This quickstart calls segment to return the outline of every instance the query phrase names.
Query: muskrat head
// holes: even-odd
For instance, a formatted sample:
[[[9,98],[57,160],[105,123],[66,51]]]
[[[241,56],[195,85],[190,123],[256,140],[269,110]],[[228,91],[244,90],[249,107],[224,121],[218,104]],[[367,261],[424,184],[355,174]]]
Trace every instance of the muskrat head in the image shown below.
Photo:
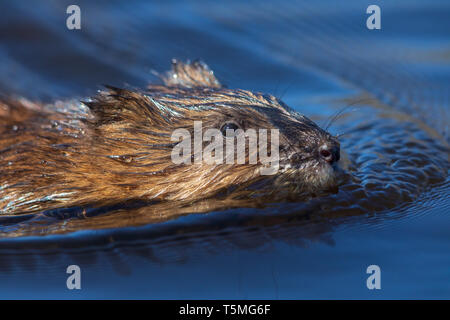
[[[337,184],[336,175],[340,154],[339,141],[306,117],[294,111],[273,96],[242,90],[233,90],[222,87],[208,67],[202,62],[182,63],[174,61],[172,70],[161,77],[164,85],[150,85],[147,91],[142,93],[110,87],[92,102],[87,103],[95,115],[93,123],[103,137],[118,139],[122,145],[116,149],[117,153],[110,156],[135,170],[144,168],[145,174],[152,174],[154,179],[148,184],[148,195],[170,199],[193,199],[214,194],[224,189],[247,186],[256,182],[262,187],[261,181],[265,181],[271,192],[282,188],[298,192],[315,192],[331,188]]]
[[[50,106],[28,105],[18,101],[0,104],[4,111],[0,114],[0,149],[4,150],[0,159],[0,213],[19,213],[74,206],[102,205],[138,199],[151,200],[198,200],[221,194],[241,199],[258,193],[282,195],[303,192],[315,193],[337,185],[336,175],[339,158],[339,141],[308,118],[292,110],[273,96],[247,91],[224,88],[205,64],[200,62],[182,63],[174,61],[172,70],[161,76],[163,84],[151,85],[144,91],[110,87],[84,103],[60,102]]]

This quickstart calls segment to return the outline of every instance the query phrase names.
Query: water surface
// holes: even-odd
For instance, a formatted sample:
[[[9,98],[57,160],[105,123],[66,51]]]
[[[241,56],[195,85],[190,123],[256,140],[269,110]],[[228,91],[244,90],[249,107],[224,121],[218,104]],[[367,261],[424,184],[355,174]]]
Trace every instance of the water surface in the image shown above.
[[[346,1],[345,6],[328,1],[284,1],[280,2],[232,1],[226,3],[173,1],[165,2],[130,1],[78,1],[82,11],[82,31],[70,31],[65,26],[67,1],[48,1],[37,4],[2,2],[0,8],[6,14],[0,21],[0,89],[2,94],[49,102],[61,99],[78,99],[95,94],[102,84],[141,87],[156,79],[151,72],[169,69],[171,57],[183,60],[200,58],[209,64],[221,82],[232,88],[242,88],[274,94],[287,104],[323,125],[343,107],[349,106],[330,128],[331,133],[340,134],[351,178],[342,185],[337,194],[327,194],[309,201],[273,203],[261,208],[216,208],[216,202],[185,208],[173,203],[135,210],[120,210],[84,218],[61,219],[40,215],[4,221],[0,227],[0,298],[289,298],[450,298],[450,216],[449,145],[450,23],[450,5],[444,1],[378,1],[382,11],[382,30],[369,31],[365,26],[367,1]],[[83,271],[82,291],[67,291],[65,267],[77,263]],[[382,269],[382,290],[368,290],[366,268],[374,263]],[[152,212],[159,212],[167,218],[155,222]]]

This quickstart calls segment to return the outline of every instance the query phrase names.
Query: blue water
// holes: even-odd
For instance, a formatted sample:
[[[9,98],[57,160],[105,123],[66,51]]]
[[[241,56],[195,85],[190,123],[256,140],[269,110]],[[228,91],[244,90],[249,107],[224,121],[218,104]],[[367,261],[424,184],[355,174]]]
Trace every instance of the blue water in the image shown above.
[[[193,214],[155,225],[142,223],[110,229],[105,216],[95,218],[108,227],[71,232],[84,222],[57,222],[56,227],[43,225],[28,234],[12,237],[23,225],[4,227],[0,241],[0,298],[58,298],[249,299],[353,299],[450,298],[450,221],[449,138],[448,134],[450,91],[450,3],[446,1],[375,1],[381,7],[382,29],[369,31],[365,26],[365,10],[372,1],[347,1],[343,4],[327,1],[242,2],[136,1],[78,1],[82,14],[82,31],[69,31],[65,26],[65,10],[72,1],[2,2],[0,25],[0,93],[48,102],[58,99],[81,98],[94,94],[103,84],[142,87],[155,79],[151,72],[169,69],[171,58],[204,60],[226,86],[271,93],[321,124],[350,101],[361,100],[359,104],[331,127],[332,133],[351,132],[342,138],[343,148],[355,166],[354,173],[366,188],[367,198],[343,192],[323,200],[317,206],[307,207],[294,203],[259,209],[240,208],[203,214]],[[78,264],[82,270],[82,290],[66,289],[66,266]],[[366,268],[373,264],[381,267],[381,290],[368,290]],[[421,158],[411,168],[411,178],[403,166],[396,181],[397,166],[387,160],[403,156],[407,160]],[[396,186],[406,190],[406,195],[394,192]],[[56,228],[69,231],[53,235]],[[420,179],[421,169],[429,179]],[[378,186],[371,190],[371,181]],[[376,154],[379,160],[369,160]]]

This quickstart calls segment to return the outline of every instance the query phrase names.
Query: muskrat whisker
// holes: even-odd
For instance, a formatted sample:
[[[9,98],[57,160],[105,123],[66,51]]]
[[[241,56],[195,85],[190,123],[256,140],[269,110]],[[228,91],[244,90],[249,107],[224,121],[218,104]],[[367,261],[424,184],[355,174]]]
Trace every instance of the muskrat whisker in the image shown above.
[[[348,132],[344,132],[342,133],[337,134],[334,136],[338,139],[341,138],[341,137],[346,135],[350,133]]]
[[[325,130],[327,131],[331,125],[343,115],[345,111],[347,111],[353,105],[346,105],[335,113],[328,121],[324,129]],[[353,109],[349,111],[354,111],[354,109]]]
[[[359,99],[348,104],[339,110],[328,120],[326,126],[325,124],[324,130],[326,130],[327,131],[331,125],[343,115],[345,111],[356,111],[357,109],[358,108],[354,108],[350,110],[347,110],[351,107],[361,103],[369,101],[371,99],[364,98],[363,99]]]
[[[277,97],[280,101],[288,91],[288,89],[289,91],[294,83],[294,81],[291,81],[283,91],[280,96],[277,96]]]

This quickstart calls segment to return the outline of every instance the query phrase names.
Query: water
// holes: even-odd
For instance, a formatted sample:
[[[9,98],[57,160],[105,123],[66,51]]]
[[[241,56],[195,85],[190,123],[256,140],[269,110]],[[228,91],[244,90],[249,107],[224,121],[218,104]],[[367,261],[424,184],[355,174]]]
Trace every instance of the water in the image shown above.
[[[103,214],[84,219],[59,219],[37,215],[3,222],[0,228],[0,298],[210,298],[450,298],[450,225],[449,136],[448,132],[450,67],[449,4],[444,1],[381,1],[382,30],[370,31],[365,26],[367,1],[347,1],[345,6],[323,1],[276,2],[232,1],[228,3],[119,1],[79,2],[82,13],[82,31],[71,31],[65,28],[67,1],[49,1],[33,5],[12,2],[0,4],[1,11],[9,13],[0,20],[0,90],[4,94],[50,102],[59,99],[75,99],[92,95],[104,84],[142,87],[154,79],[151,70],[165,71],[174,57],[182,60],[200,58],[207,62],[221,82],[232,88],[242,88],[275,94],[290,106],[323,124],[346,105],[352,105],[329,129],[334,133],[345,133],[341,139],[352,178],[341,186],[337,194],[325,195],[312,201],[274,203],[262,208],[220,208],[215,201],[181,209],[176,203]],[[82,291],[67,291],[65,267],[77,263],[82,269]],[[368,290],[366,268],[373,264],[379,265],[382,272],[382,290]],[[153,212],[159,212],[164,218],[155,221]]]

